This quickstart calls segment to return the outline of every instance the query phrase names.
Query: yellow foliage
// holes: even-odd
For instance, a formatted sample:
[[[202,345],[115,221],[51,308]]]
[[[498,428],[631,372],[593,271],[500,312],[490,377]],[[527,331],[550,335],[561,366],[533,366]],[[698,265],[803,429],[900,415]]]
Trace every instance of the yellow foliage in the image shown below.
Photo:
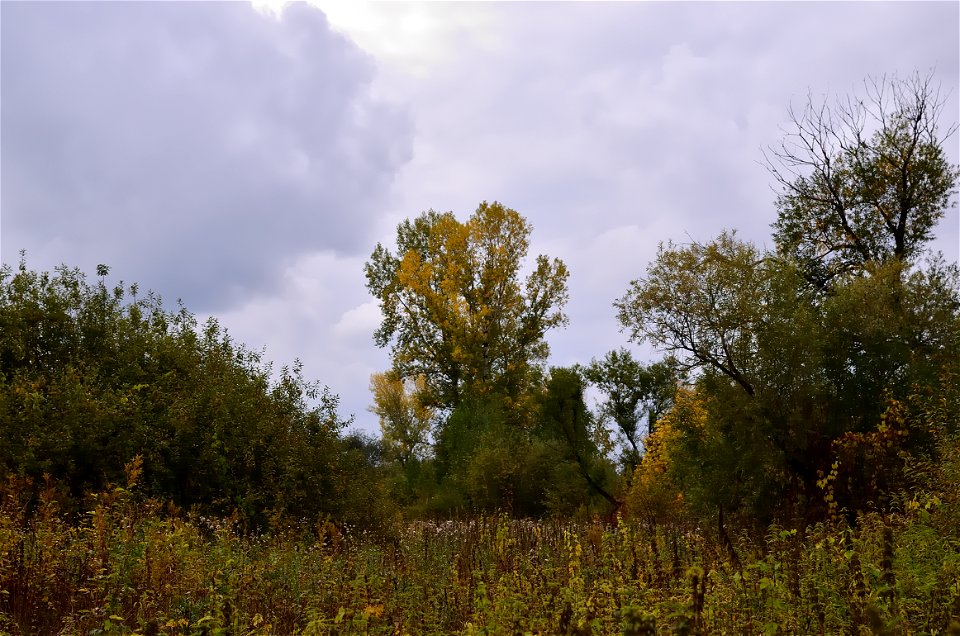
[[[452,213],[427,213],[412,224],[401,224],[396,259],[379,246],[367,268],[370,289],[381,299],[386,322],[378,338],[397,335],[397,346],[393,349],[394,367],[404,375],[424,372],[430,377],[432,402],[449,406],[458,402],[463,392],[478,395],[493,392],[515,396],[524,390],[529,369],[546,358],[548,348],[543,335],[550,329],[566,323],[561,307],[566,301],[567,270],[561,261],[538,257],[530,275],[523,281],[519,275],[529,247],[530,224],[517,212],[498,203],[483,203],[467,221],[459,222]]]
[[[371,377],[370,389],[373,394],[374,403],[369,410],[379,416],[383,443],[388,452],[392,454],[403,464],[416,455],[427,444],[430,428],[435,412],[419,398],[426,391],[426,378],[421,375],[405,380],[394,373],[374,373]]]
[[[672,478],[670,473],[671,459],[686,430],[705,428],[708,414],[700,398],[691,388],[679,387],[676,394],[674,405],[658,422],[656,430],[648,436],[645,442],[646,453],[634,472],[627,500],[628,514],[654,522],[677,520],[683,513],[683,496],[679,487]]]

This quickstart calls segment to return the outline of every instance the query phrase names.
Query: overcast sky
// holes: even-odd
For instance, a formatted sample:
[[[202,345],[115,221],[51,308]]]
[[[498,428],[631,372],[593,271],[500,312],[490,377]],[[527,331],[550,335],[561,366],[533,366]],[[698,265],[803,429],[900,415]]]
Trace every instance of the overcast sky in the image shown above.
[[[626,343],[610,305],[645,268],[661,240],[708,240],[727,227],[768,248],[774,214],[772,180],[760,163],[761,149],[780,140],[790,104],[801,105],[808,96],[857,94],[866,76],[934,70],[945,96],[944,128],[959,119],[960,3],[400,3],[272,4],[175,2],[16,2],[0,1],[0,258],[14,265],[22,248],[32,269],[77,265],[92,276],[98,263],[111,265],[111,277],[158,291],[172,308],[179,297],[201,319],[214,314],[234,337],[281,366],[300,357],[307,377],[330,386],[361,429],[378,430],[369,406],[368,376],[389,366],[388,354],[372,343],[380,312],[364,286],[363,265],[378,241],[392,246],[397,222],[431,208],[467,218],[482,200],[497,200],[525,215],[534,225],[531,253],[562,258],[571,270],[568,329],[550,335],[552,365],[586,362]],[[953,208],[938,228],[936,245],[952,262],[958,259],[958,212]],[[956,135],[947,142],[952,163],[960,157]]]

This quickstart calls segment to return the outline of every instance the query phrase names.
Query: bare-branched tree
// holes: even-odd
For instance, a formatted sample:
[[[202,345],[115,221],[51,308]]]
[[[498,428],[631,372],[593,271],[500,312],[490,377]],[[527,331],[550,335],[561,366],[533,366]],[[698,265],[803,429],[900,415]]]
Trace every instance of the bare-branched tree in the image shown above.
[[[791,126],[778,146],[766,149],[764,163],[782,188],[777,200],[778,219],[774,224],[774,236],[780,255],[796,260],[810,282],[825,290],[837,277],[861,271],[866,264],[897,258],[908,262],[922,252],[936,224],[955,203],[951,200],[960,172],[949,162],[943,145],[958,130],[955,123],[943,132],[938,126],[946,99],[930,75],[915,73],[907,79],[884,76],[865,80],[865,98],[850,96],[832,103],[816,101],[811,94],[802,110],[790,109]]]

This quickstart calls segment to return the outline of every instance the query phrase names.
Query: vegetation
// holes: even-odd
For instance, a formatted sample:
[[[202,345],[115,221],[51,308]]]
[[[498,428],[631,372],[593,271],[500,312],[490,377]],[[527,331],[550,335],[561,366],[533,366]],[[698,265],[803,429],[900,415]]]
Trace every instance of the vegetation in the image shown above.
[[[566,323],[562,309],[567,297],[567,269],[561,261],[540,256],[523,286],[518,277],[528,250],[531,226],[519,213],[498,203],[483,203],[464,224],[451,213],[426,212],[413,221],[400,223],[397,233],[397,256],[378,244],[365,268],[370,292],[381,301],[384,320],[374,338],[381,347],[393,342],[392,354],[395,371],[403,377],[425,376],[428,389],[420,397],[432,405],[453,409],[473,397],[494,395],[516,406],[530,386],[536,365],[546,359],[549,350],[543,336],[550,329]]]
[[[704,243],[662,243],[656,258],[613,305],[629,339],[655,344],[667,357],[645,364],[621,348],[574,367],[548,367],[547,332],[565,324],[567,268],[543,255],[525,264],[532,227],[518,212],[486,202],[465,222],[433,210],[398,226],[396,252],[378,244],[366,266],[368,286],[384,313],[374,341],[391,348],[392,368],[371,376],[372,410],[381,420],[379,440],[346,433],[335,394],[303,378],[299,364],[275,371],[211,320],[201,326],[184,307],[173,313],[134,285],[107,286],[105,265],[92,283],[75,268],[34,273],[25,260],[0,274],[0,633],[283,634],[365,633],[696,634],[729,633],[960,634],[960,270],[926,248],[933,226],[951,207],[960,171],[945,160],[938,123],[942,103],[926,78],[870,82],[868,99],[808,108],[769,165],[781,185],[773,251],[763,250],[728,231]],[[601,397],[594,411],[585,396],[591,384]]]
[[[658,419],[671,408],[680,376],[675,359],[671,358],[647,365],[638,362],[627,349],[608,352],[601,360],[593,360],[583,371],[584,378],[603,393],[604,397],[598,413],[601,420],[612,420],[620,437],[619,443],[623,449],[621,460],[624,467],[629,470],[636,468],[643,456],[643,440],[655,431]]]
[[[811,282],[820,287],[828,286],[835,277],[862,270],[870,262],[913,259],[921,254],[932,235],[932,229],[948,208],[956,186],[957,168],[949,164],[943,145],[957,131],[956,122],[943,133],[938,127],[944,101],[928,76],[914,75],[905,79],[891,78],[867,79],[865,96],[838,101],[835,105],[809,100],[801,114],[790,109],[793,128],[778,147],[769,152],[767,166],[783,188],[776,204],[780,215],[774,226],[778,251],[794,260]]]
[[[733,536],[740,558],[735,562],[715,534],[678,526],[625,521],[616,527],[597,522],[513,520],[503,514],[458,521],[407,523],[391,537],[374,537],[346,526],[299,524],[256,537],[241,536],[234,519],[165,517],[155,501],[140,499],[135,482],[137,463],[130,465],[130,482],[97,496],[92,510],[77,524],[59,514],[54,493],[45,491],[34,515],[25,518],[17,481],[5,484],[0,530],[0,630],[12,634],[537,634],[960,634],[960,552],[957,547],[960,494],[954,480],[950,492],[925,492],[903,502],[904,511],[896,515],[864,514],[855,528],[842,523],[821,522],[802,531],[772,526],[761,537]],[[960,469],[955,454],[947,470],[955,477]]]
[[[85,510],[84,496],[123,481],[123,465],[137,455],[142,458],[141,490],[178,508],[210,515],[236,514],[245,528],[263,527],[275,516],[315,518],[324,514],[348,519],[362,514],[344,503],[352,499],[367,501],[377,492],[378,477],[353,440],[341,438],[345,423],[337,414],[338,397],[303,379],[299,366],[282,369],[274,380],[258,354],[234,343],[214,319],[200,326],[188,311],[167,312],[156,295],[138,296],[137,286],[107,288],[103,278],[91,284],[79,270],[62,267],[52,274],[32,272],[22,259],[16,271],[7,266],[0,270],[0,411],[4,443],[0,448],[0,465],[7,474],[29,479],[32,500],[43,483],[51,483],[62,492],[66,510],[77,514]]]

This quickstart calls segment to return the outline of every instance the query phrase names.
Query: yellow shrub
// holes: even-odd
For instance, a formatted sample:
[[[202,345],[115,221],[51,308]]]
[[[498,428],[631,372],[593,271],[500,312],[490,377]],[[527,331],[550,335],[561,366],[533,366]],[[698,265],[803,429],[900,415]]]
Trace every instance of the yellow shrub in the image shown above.
[[[670,474],[671,459],[680,443],[682,431],[696,428],[703,429],[708,415],[699,398],[692,389],[680,387],[677,392],[674,406],[658,422],[656,430],[648,436],[645,442],[645,453],[641,462],[634,471],[626,503],[628,514],[651,523],[675,522],[680,520],[684,512],[684,504],[682,492]]]

